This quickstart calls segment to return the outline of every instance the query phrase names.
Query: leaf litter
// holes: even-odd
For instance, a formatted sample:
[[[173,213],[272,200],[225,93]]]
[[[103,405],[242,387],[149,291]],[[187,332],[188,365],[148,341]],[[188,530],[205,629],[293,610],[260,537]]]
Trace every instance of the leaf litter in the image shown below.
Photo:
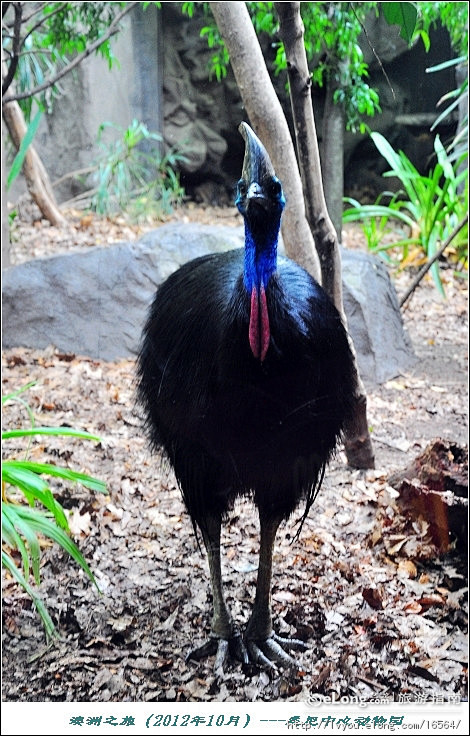
[[[420,361],[409,373],[368,389],[368,416],[376,457],[376,470],[359,471],[348,468],[341,449],[331,464],[322,489],[297,541],[293,540],[301,509],[279,530],[274,556],[273,601],[275,630],[307,641],[310,649],[296,656],[296,668],[269,672],[229,662],[222,682],[213,676],[213,658],[196,663],[184,661],[187,653],[210,633],[211,595],[206,559],[199,551],[172,472],[164,458],[151,457],[134,403],[134,361],[105,362],[55,350],[10,349],[3,353],[3,393],[17,389],[31,380],[38,381],[27,394],[38,424],[71,425],[101,435],[99,444],[39,436],[31,442],[30,457],[63,464],[106,480],[108,497],[52,479],[53,492],[68,511],[73,536],[95,573],[101,595],[56,545],[44,548],[40,591],[62,636],[59,641],[49,644],[30,600],[7,574],[3,573],[3,699],[11,701],[205,701],[306,700],[316,695],[399,698],[403,694],[412,699],[466,696],[468,591],[466,541],[452,528],[445,550],[436,541],[431,520],[401,497],[396,475],[406,478],[416,496],[424,482],[417,473],[405,473],[435,440],[464,448],[467,435],[466,285],[444,270],[447,301],[442,301],[428,280],[417,289],[403,317]],[[223,531],[223,572],[228,605],[241,627],[247,622],[254,597],[258,548],[257,513],[248,501],[238,501]],[[22,426],[28,420],[20,406],[12,403],[4,408],[4,428]],[[32,225],[33,251],[44,248],[44,234]],[[18,456],[26,449],[12,440],[3,451]],[[405,291],[410,276],[401,273],[396,281],[398,291]],[[358,247],[358,230],[348,229],[349,246]]]

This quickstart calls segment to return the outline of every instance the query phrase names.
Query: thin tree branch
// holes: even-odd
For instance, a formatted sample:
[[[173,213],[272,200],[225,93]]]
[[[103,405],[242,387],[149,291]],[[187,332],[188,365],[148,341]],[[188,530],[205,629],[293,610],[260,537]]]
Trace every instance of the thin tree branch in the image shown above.
[[[53,51],[46,49],[32,49],[28,50],[21,51],[16,55],[20,58],[27,56],[48,56],[52,57]],[[6,50],[4,51],[10,56],[12,55]]]
[[[104,35],[88,47],[71,62],[53,77],[42,84],[25,92],[12,95],[2,100],[2,104],[28,98],[56,84],[60,79],[71,71],[96,50],[117,31],[116,27],[125,15],[131,11],[135,6],[140,4],[137,0],[128,4],[119,15],[115,17]]]
[[[22,20],[22,3],[14,3],[14,11],[15,15],[13,27],[13,36],[11,58],[7,73],[2,84],[2,97],[8,89],[14,77],[18,65],[19,59],[18,55],[20,48],[20,39]]]
[[[349,6],[356,18],[356,19],[361,27],[366,39],[369,46],[386,80],[393,97],[394,102],[396,100],[396,96],[390,80],[385,70],[381,60],[376,51],[370,40],[369,36],[366,29],[364,25],[358,16],[354,7],[354,3],[350,2]]]
[[[307,220],[314,238],[317,252],[320,260],[322,285],[341,313],[342,309],[341,280],[337,278],[340,271],[338,241],[335,229],[330,219],[324,194],[320,157],[313,110],[311,91],[312,84],[304,44],[304,28],[300,13],[300,2],[275,2],[274,6],[280,22],[279,35],[284,45],[290,89],[290,95],[300,173],[302,182]]]
[[[75,170],[67,173],[63,175],[51,183],[53,188],[57,186],[64,181],[70,178],[78,176],[85,174],[88,174],[96,170],[97,166],[90,166]]]
[[[50,13],[45,17],[42,18],[28,31],[23,40],[23,45],[28,37],[47,20],[58,13],[63,11],[66,7],[67,3],[62,3]]]
[[[403,307],[407,300],[412,294],[422,279],[434,263],[439,258],[468,221],[468,212],[463,219],[458,224],[442,245],[427,262],[421,269],[412,283],[400,301],[399,306]]]
[[[30,21],[35,15],[40,14],[49,3],[48,2],[44,2],[42,3],[41,3],[26,16],[24,18],[24,22],[26,23]]]

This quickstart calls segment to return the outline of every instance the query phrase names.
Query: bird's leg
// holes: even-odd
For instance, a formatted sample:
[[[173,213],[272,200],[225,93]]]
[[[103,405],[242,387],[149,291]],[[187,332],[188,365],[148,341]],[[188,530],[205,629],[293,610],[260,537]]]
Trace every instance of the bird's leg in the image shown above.
[[[213,597],[213,611],[212,630],[211,635],[216,638],[228,640],[231,636],[233,627],[231,617],[226,604],[224,595],[221,568],[221,554],[220,545],[221,521],[220,517],[209,517],[202,532],[204,544],[207,552]]]
[[[199,659],[216,653],[214,669],[217,676],[224,676],[223,668],[229,652],[244,663],[248,663],[248,656],[241,636],[229,613],[223,592],[220,546],[221,520],[220,516],[207,517],[201,530],[208,559],[213,597],[213,615],[211,629],[211,635],[209,641],[189,654],[186,659]]]
[[[260,509],[260,550],[256,594],[251,616],[248,622],[244,637],[251,660],[258,664],[272,668],[275,662],[285,666],[291,666],[296,663],[284,650],[283,646],[296,650],[304,650],[308,647],[300,640],[283,638],[275,634],[272,627],[271,606],[271,594],[272,560],[275,537],[282,517],[268,516]]]

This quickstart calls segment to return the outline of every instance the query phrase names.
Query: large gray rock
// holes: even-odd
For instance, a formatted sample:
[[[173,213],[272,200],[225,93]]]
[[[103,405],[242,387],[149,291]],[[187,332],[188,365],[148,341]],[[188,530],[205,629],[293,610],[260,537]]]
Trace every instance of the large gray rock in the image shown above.
[[[178,224],[168,224],[148,233],[135,243],[119,243],[112,246],[35,260],[5,270],[3,278],[3,344],[5,348],[20,346],[42,349],[51,344],[62,350],[106,360],[113,360],[135,355],[148,308],[158,285],[182,264],[194,257],[243,245],[243,228]],[[382,382],[396,375],[410,366],[414,358],[411,346],[404,332],[394,289],[383,264],[366,254],[343,251],[343,273],[345,306],[351,334],[355,343],[362,377],[368,383]]]
[[[361,376],[366,383],[382,383],[411,367],[416,361],[411,342],[403,327],[397,296],[384,263],[377,258],[366,253],[342,250],[342,268],[344,308],[348,322],[348,327],[356,349]]]

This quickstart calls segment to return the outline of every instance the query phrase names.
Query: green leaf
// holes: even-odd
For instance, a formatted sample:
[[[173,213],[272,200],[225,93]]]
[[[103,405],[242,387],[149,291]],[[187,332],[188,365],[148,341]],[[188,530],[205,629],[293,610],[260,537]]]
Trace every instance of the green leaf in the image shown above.
[[[416,33],[418,37],[420,37],[423,43],[425,50],[426,53],[428,53],[430,49],[431,43],[429,36],[429,34],[423,29],[418,29]]]
[[[107,492],[106,484],[101,480],[80,472],[46,463],[38,463],[27,461],[20,461],[23,468],[38,474],[47,474],[51,476],[57,477],[74,482],[78,482],[85,487],[98,492],[106,494]],[[3,466],[9,468],[10,463],[15,461],[4,461]]]
[[[414,224],[414,220],[399,209],[393,208],[383,205],[364,205],[354,208],[347,209],[343,213],[343,222],[349,222],[360,221],[368,218],[383,217],[395,218],[410,227]]]
[[[58,634],[50,616],[45,606],[40,597],[36,594],[34,590],[28,583],[20,571],[15,564],[12,558],[2,549],[2,564],[12,575],[28,594],[31,598],[42,620],[46,630],[46,635],[51,636],[58,637]]]
[[[441,121],[445,118],[456,108],[457,108],[461,101],[459,97],[452,102],[438,117],[434,122],[430,129],[432,131],[439,125]]]
[[[14,460],[12,461],[5,461],[2,465],[2,478],[4,481],[13,485],[25,485],[32,494],[42,493],[48,490],[48,485],[42,478],[35,473],[23,468],[23,462]]]
[[[35,135],[42,116],[42,110],[38,110],[33,120],[28,127],[25,135],[21,142],[19,149],[13,161],[7,180],[6,188],[8,192],[11,185],[21,171],[27,151]]]
[[[21,388],[9,394],[2,396],[2,405],[8,401],[14,399],[15,399],[22,393],[30,388],[36,384],[36,381],[32,381],[27,384]]]
[[[386,20],[389,25],[396,25],[400,26],[400,36],[409,44],[411,43],[416,26],[417,18],[417,10],[414,3],[410,2],[383,2],[380,6]]]
[[[2,527],[3,543],[8,547],[19,552],[22,560],[23,574],[6,550],[2,550],[2,561],[5,566],[31,597],[42,619],[48,635],[55,633],[54,625],[43,603],[28,582],[31,569],[38,586],[40,583],[40,564],[41,552],[38,534],[44,535],[57,542],[79,564],[99,590],[97,583],[84,557],[65,531],[69,530],[68,521],[61,504],[57,501],[42,475],[58,477],[66,481],[77,482],[93,490],[106,493],[106,485],[100,480],[89,475],[51,464],[12,459],[3,461],[2,470],[3,494],[5,500],[2,504]],[[2,403],[9,401],[21,403],[28,409],[33,428],[7,431],[2,434],[3,439],[18,437],[31,437],[37,434],[57,436],[71,436],[99,441],[100,438],[85,431],[67,427],[34,427],[34,416],[29,406],[19,395],[34,384],[30,383],[23,388],[8,394],[2,398]],[[14,502],[9,499],[9,485],[16,489],[13,496]],[[34,507],[36,502],[41,503],[48,511],[40,511]],[[22,492],[24,498],[18,501],[18,491]],[[32,508],[24,505],[24,501],[28,502]]]
[[[2,505],[2,535],[3,543],[12,549],[17,549],[21,554],[24,573],[27,579],[29,576],[29,570],[30,566],[28,550],[16,528],[15,521],[15,517],[13,509],[10,514],[10,504],[3,502]]]
[[[17,513],[18,506],[10,503],[2,503],[2,530],[5,536],[5,531],[7,531],[5,542],[12,548],[17,548],[22,556],[24,573],[26,580],[29,576],[29,564],[30,558],[34,577],[38,586],[40,582],[40,546],[36,535],[28,523],[23,520]],[[20,536],[21,533],[28,545],[29,554]],[[13,539],[9,541],[8,532],[10,533]]]
[[[2,472],[2,481],[16,486],[22,490],[32,506],[35,498],[44,505],[53,515],[58,525],[63,529],[68,530],[68,522],[62,507],[55,499],[50,489],[47,484],[40,476],[24,467],[22,461],[7,461],[3,463]]]
[[[402,168],[399,156],[395,151],[390,144],[385,138],[384,136],[377,132],[372,132],[371,137],[378,150],[387,161],[394,171]]]
[[[99,590],[97,583],[85,559],[77,547],[64,531],[56,526],[45,513],[25,507],[18,507],[18,515],[29,523],[31,528],[55,541],[79,564]]]
[[[83,439],[88,439],[99,442],[101,441],[100,437],[91,434],[85,431],[79,430],[69,427],[35,427],[33,428],[10,430],[2,432],[2,439],[18,438],[23,436],[42,435],[65,436],[71,436]]]
[[[448,60],[439,64],[429,67],[425,69],[426,73],[429,73],[443,70],[453,66],[456,66],[462,63],[467,62],[468,58],[467,56],[460,56],[460,57]]]

